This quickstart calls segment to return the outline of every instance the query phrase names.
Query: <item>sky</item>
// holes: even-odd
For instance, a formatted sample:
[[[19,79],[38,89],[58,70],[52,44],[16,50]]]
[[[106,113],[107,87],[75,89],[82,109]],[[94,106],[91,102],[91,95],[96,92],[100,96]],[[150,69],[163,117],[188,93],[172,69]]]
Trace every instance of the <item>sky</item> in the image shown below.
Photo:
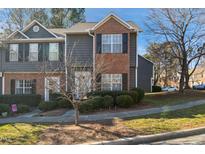
[[[107,15],[111,12],[115,13],[115,14],[121,18],[126,21],[131,20],[137,24],[137,25],[144,31],[140,33],[138,39],[138,53],[142,55],[146,53],[146,49],[149,43],[150,42],[154,41],[149,33],[148,33],[146,25],[145,27],[145,22],[149,14],[149,10],[147,9],[137,9],[125,8],[127,9],[119,8],[120,9],[113,8],[115,9],[109,8],[110,9],[106,8],[105,9],[99,8],[87,8],[89,9],[85,9],[85,14],[87,23],[88,22],[97,22],[101,20]]]

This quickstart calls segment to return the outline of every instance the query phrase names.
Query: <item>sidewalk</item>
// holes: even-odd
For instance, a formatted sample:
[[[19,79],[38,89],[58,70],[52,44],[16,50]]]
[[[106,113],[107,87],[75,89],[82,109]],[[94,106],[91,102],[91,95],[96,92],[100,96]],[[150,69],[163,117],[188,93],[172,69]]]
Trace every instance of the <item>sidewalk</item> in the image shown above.
[[[166,106],[154,108],[140,110],[134,111],[121,112],[109,113],[100,114],[92,115],[81,115],[80,117],[80,121],[93,121],[110,120],[114,118],[125,118],[142,116],[152,114],[170,111],[174,111],[176,110],[189,108],[200,105],[205,104],[205,100],[199,100],[197,101],[193,101],[177,105]],[[47,117],[23,116],[15,117],[0,119],[0,124],[13,123],[73,123],[74,121],[74,113],[72,116],[70,113],[72,111],[68,111],[69,113],[65,113],[64,115],[60,116],[51,116]]]

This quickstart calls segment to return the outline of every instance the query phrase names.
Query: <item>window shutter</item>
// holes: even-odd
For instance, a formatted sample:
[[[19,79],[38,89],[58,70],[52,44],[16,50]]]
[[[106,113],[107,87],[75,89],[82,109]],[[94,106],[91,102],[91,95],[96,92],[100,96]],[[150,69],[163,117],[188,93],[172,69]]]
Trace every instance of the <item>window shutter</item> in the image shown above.
[[[32,94],[36,94],[36,80],[35,78],[32,82]]]
[[[95,35],[97,36],[96,39],[96,53],[101,53],[102,37],[102,35],[100,34]]]
[[[6,44],[5,49],[6,53],[5,51],[6,57],[5,55],[6,58],[6,62],[9,62],[10,60],[10,51],[9,44]]]
[[[44,43],[43,46],[44,44],[44,49],[43,47],[44,53],[44,59],[45,61],[49,61],[49,43]]]
[[[15,93],[15,80],[13,78],[11,81],[11,86],[10,84],[11,88],[10,91],[11,89],[11,95],[14,95]]]
[[[127,33],[123,33],[123,37],[122,41],[123,47],[123,53],[127,53],[128,51],[128,34]]]
[[[18,61],[21,62],[22,62],[24,57],[23,56],[23,44],[22,43],[17,46],[19,46],[18,53]]]
[[[25,43],[27,44],[24,44],[24,49],[25,57],[25,61],[29,61],[29,43]]]
[[[64,43],[59,43],[59,61],[63,62],[64,53],[65,45]]]
[[[101,90],[101,74],[97,74],[96,79],[96,90],[99,91]]]
[[[128,74],[127,73],[123,73],[122,76],[122,90],[128,90]]]
[[[39,52],[38,53],[38,61],[41,62],[43,61],[43,54],[44,56],[43,51],[43,43],[39,43],[38,48]]]

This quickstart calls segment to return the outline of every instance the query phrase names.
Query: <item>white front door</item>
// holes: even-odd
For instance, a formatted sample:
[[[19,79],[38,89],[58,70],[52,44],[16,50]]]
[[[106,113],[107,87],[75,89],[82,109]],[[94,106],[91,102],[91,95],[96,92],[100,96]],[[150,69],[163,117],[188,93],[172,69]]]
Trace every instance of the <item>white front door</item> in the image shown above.
[[[76,71],[75,74],[75,89],[76,97],[79,98],[82,93],[84,94],[91,91],[91,72],[87,71]]]
[[[49,95],[52,93],[56,93],[60,92],[60,77],[46,77],[45,80],[45,95],[44,97],[45,101],[49,101]]]

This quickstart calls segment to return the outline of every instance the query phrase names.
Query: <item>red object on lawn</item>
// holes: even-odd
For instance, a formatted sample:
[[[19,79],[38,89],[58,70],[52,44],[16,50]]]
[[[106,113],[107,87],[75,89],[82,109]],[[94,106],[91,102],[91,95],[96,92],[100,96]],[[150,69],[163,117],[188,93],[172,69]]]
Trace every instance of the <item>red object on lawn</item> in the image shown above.
[[[17,112],[17,105],[16,104],[12,104],[11,106],[12,110],[12,112]]]

